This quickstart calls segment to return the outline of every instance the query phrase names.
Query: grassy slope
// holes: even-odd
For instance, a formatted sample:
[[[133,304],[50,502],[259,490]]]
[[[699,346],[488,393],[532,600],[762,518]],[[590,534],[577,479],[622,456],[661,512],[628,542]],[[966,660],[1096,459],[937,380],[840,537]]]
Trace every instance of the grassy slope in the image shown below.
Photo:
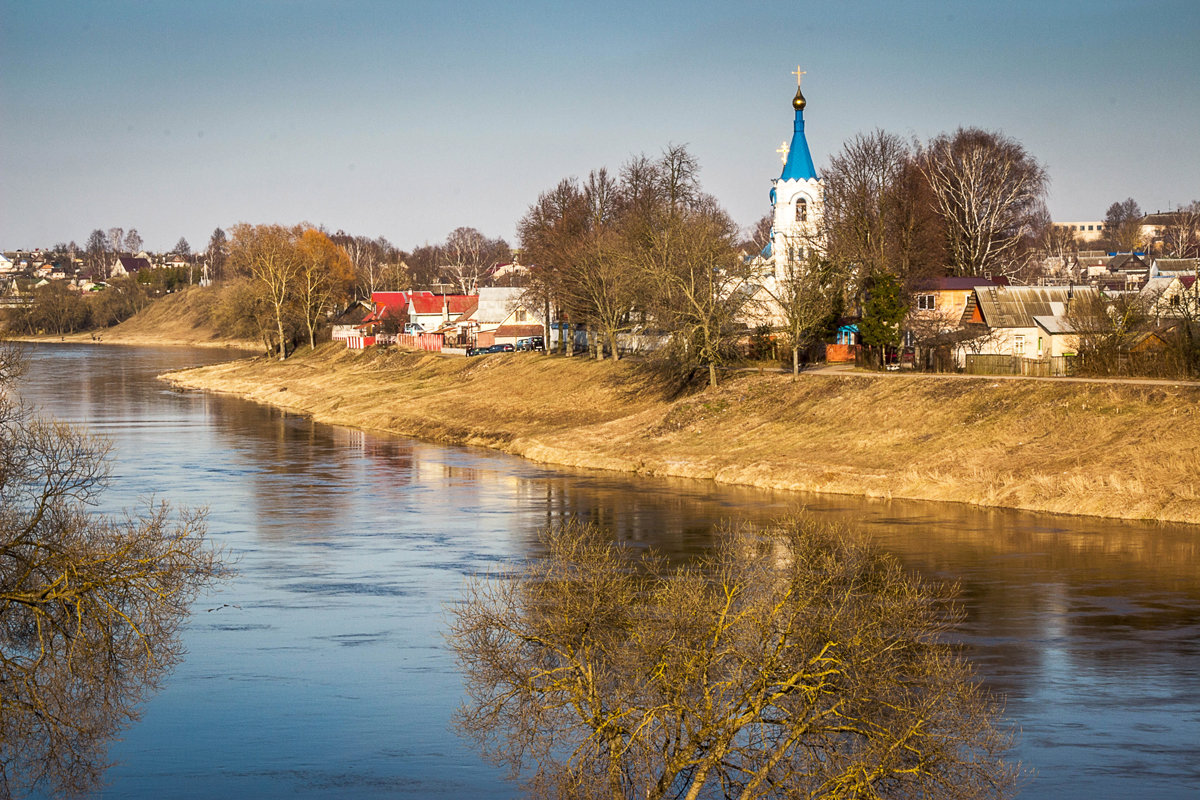
[[[264,349],[262,343],[223,337],[209,321],[209,308],[214,298],[213,292],[195,286],[165,296],[151,303],[134,316],[111,328],[73,334],[64,336],[19,337],[32,340],[91,342],[98,340],[104,343],[140,345],[175,345],[240,348],[260,352]]]
[[[663,396],[651,376],[626,365],[520,354],[467,359],[406,352],[348,352],[335,343],[279,364],[257,359],[175,373],[167,379],[180,385],[234,393],[330,422],[442,441],[489,446],[549,463],[702,478],[763,487],[964,502],[1058,512],[1200,523],[1200,403],[1200,388],[925,377],[803,376],[740,374],[719,388],[672,401]]]

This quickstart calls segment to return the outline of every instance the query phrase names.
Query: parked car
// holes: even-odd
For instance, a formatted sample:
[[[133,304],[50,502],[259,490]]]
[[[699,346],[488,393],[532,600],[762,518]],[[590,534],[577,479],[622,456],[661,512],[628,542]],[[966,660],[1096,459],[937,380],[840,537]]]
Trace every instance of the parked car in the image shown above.
[[[537,351],[544,350],[544,338],[541,336],[535,336],[518,340],[516,346],[516,350],[521,351]]]
[[[486,352],[490,353],[513,352],[515,349],[514,345],[509,343],[503,344],[495,344],[487,348]]]
[[[424,333],[425,331],[424,327],[419,323],[413,323],[412,322],[404,324],[404,334],[413,335]]]

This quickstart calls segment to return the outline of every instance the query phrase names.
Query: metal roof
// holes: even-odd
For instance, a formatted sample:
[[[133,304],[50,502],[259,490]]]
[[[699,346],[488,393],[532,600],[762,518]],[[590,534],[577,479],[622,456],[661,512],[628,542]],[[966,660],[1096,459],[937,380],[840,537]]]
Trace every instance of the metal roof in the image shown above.
[[[1027,328],[1036,326],[1035,316],[1048,317],[1060,317],[1065,315],[1070,301],[1085,296],[1096,296],[1096,288],[1087,286],[980,286],[974,287],[979,309],[986,324],[991,328]]]

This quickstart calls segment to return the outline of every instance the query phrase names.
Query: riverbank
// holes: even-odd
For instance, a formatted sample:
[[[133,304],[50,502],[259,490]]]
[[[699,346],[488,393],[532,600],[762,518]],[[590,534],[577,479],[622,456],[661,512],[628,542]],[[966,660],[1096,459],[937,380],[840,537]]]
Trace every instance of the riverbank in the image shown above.
[[[1071,514],[1200,524],[1200,388],[1191,385],[1157,386],[950,378],[933,376],[805,375],[793,382],[788,374],[732,374],[721,387],[674,399],[665,396],[656,377],[635,365],[528,354],[508,354],[469,359],[393,350],[350,351],[333,343],[279,362],[258,358],[170,373],[163,378],[176,386],[234,394],[326,422],[444,442],[489,447],[549,464],[693,478],[776,489],[956,502]]]

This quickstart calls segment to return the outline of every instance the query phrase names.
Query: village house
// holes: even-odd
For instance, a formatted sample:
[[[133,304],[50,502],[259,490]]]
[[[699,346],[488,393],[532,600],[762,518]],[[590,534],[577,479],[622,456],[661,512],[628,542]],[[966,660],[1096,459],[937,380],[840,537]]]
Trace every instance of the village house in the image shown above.
[[[110,266],[109,271],[109,277],[121,277],[131,275],[135,275],[140,271],[144,269],[148,270],[153,267],[148,258],[139,256],[117,256]]]
[[[515,287],[481,287],[478,297],[478,306],[472,318],[474,324],[475,346],[485,347],[497,344],[515,344],[521,339],[544,335],[545,331],[541,317],[530,309],[522,299],[523,289]]]
[[[1077,338],[1071,326],[1070,315],[1072,303],[1093,302],[1099,297],[1097,289],[1089,286],[981,286],[974,290],[976,308],[972,315],[983,327],[977,329],[978,335],[964,341],[958,347],[959,364],[964,364],[968,355],[999,355],[1038,360],[1071,354],[1075,350]]]

